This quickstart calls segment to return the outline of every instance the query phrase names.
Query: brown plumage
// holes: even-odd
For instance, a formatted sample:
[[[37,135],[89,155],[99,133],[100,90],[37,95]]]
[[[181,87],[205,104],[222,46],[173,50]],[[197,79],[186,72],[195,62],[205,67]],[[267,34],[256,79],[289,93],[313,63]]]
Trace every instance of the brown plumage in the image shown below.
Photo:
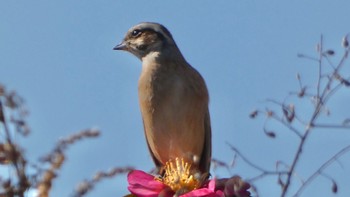
[[[137,56],[142,62],[142,70],[138,85],[139,101],[143,120],[146,139],[150,152],[157,167],[161,171],[166,162],[177,157],[183,158],[190,163],[203,174],[209,174],[211,155],[211,133],[210,118],[208,108],[209,97],[205,81],[197,71],[187,63],[177,46],[170,33],[164,26],[156,23],[141,23],[129,29],[122,43],[116,46],[114,50],[125,50]]]

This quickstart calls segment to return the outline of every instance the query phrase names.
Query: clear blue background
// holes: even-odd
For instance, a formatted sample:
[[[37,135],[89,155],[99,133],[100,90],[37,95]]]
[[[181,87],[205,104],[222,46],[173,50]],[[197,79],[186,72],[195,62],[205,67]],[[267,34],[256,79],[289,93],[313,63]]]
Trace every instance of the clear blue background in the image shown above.
[[[267,169],[273,170],[278,159],[290,164],[296,150],[297,138],[291,132],[275,123],[269,122],[269,128],[276,131],[277,139],[273,140],[265,136],[262,130],[265,118],[261,116],[254,120],[249,119],[249,113],[256,108],[265,109],[267,97],[282,101],[290,91],[298,91],[298,83],[295,77],[297,72],[301,73],[304,83],[314,88],[316,80],[317,63],[296,57],[299,52],[317,56],[315,46],[323,33],[325,47],[336,50],[336,55],[332,60],[336,63],[342,55],[341,38],[350,31],[350,0],[329,1],[325,0],[262,1],[246,0],[224,1],[188,1],[182,0],[174,2],[154,1],[87,1],[49,1],[39,0],[34,1],[0,1],[0,82],[17,91],[24,97],[31,113],[29,119],[32,130],[30,137],[19,142],[26,146],[26,156],[34,162],[42,155],[49,152],[59,139],[84,128],[97,127],[103,132],[98,139],[81,141],[68,149],[66,161],[51,191],[53,197],[69,196],[80,181],[92,177],[95,172],[117,166],[132,166],[147,171],[154,167],[145,143],[137,95],[137,82],[141,67],[139,60],[130,54],[112,50],[122,39],[129,28],[142,21],[152,21],[162,23],[169,29],[187,60],[202,74],[207,83],[211,98],[210,106],[213,136],[213,157],[229,163],[234,155],[225,142],[231,143],[253,161]],[[316,130],[310,137],[297,169],[298,176],[305,178],[341,148],[350,143],[350,130],[325,130]],[[347,154],[325,172],[337,181],[339,188],[338,196],[348,196],[350,192],[350,154]],[[350,89],[343,89],[335,96],[330,105],[332,112],[330,118],[322,121],[339,122],[350,116]],[[127,193],[126,174],[98,184],[88,196],[121,196]],[[303,192],[303,196],[334,196],[331,191],[331,181],[320,177]],[[212,172],[216,176],[226,177],[236,174],[249,179],[258,173],[239,159],[230,172],[223,170]],[[281,193],[275,176],[255,182],[262,197],[277,196]],[[298,104],[296,108],[302,117],[308,118],[312,105],[306,101]],[[349,61],[344,70],[346,78],[350,76]],[[292,189],[300,184],[296,177]]]

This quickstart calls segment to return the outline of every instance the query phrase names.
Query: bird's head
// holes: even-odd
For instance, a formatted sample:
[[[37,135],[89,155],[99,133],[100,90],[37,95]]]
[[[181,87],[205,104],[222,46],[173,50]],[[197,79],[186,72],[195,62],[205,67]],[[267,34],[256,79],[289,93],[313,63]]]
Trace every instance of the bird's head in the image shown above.
[[[170,48],[174,47],[177,48],[175,43],[170,32],[161,24],[148,22],[144,22],[137,25],[129,29],[125,37],[122,42],[113,48],[115,50],[122,50],[130,52],[136,56],[141,59],[147,55],[152,52],[159,52],[164,51],[164,49]]]

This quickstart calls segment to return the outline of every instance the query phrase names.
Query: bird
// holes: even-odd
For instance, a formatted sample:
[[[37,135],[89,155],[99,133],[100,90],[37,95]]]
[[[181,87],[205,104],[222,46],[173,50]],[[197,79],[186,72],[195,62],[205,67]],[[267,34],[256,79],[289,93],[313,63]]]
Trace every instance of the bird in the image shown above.
[[[198,71],[187,62],[175,42],[172,35],[168,29],[159,23],[149,22],[142,22],[130,28],[127,32],[122,42],[113,48],[115,50],[121,50],[129,52],[142,61],[142,68],[138,83],[138,94],[145,136],[150,153],[157,168],[160,174],[164,172],[164,166],[167,161],[177,158],[181,158],[188,162],[202,174],[209,174],[210,168],[212,147],[211,140],[211,129],[209,109],[209,94],[205,81]]]

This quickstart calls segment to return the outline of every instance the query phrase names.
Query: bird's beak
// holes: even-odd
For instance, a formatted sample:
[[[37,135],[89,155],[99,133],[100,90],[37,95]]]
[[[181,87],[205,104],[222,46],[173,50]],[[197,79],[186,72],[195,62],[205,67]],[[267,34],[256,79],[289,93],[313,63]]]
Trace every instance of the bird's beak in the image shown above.
[[[121,42],[121,43],[117,45],[112,49],[115,50],[126,50],[126,46],[125,42]]]

